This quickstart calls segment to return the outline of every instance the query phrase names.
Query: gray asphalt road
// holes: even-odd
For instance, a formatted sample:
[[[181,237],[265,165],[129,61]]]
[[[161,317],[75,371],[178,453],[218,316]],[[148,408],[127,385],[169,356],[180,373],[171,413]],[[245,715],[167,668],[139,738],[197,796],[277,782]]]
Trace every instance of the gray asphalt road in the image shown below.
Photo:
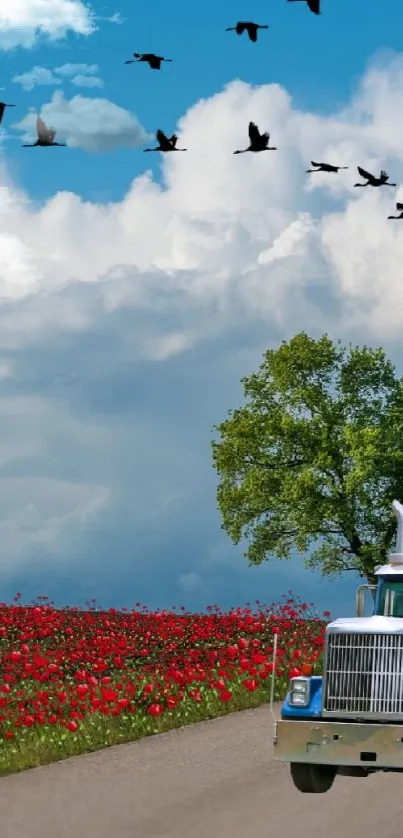
[[[401,838],[403,818],[402,776],[397,775],[376,775],[367,779],[337,778],[333,787],[326,795],[302,795],[292,786],[287,766],[272,762],[271,719],[268,707],[262,707],[147,739],[0,779],[0,837],[6,838],[205,838],[208,834],[220,838],[296,838],[300,836],[341,838]]]

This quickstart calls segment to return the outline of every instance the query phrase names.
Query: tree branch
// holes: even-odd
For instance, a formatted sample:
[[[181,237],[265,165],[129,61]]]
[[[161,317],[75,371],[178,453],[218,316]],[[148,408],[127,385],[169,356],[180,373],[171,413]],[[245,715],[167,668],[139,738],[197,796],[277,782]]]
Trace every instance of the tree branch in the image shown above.
[[[273,470],[285,468],[297,468],[301,466],[311,464],[305,460],[294,461],[290,461],[279,463],[273,464],[267,463],[263,463],[253,458],[249,457],[250,458],[245,458],[245,464],[259,467],[265,469]]]
[[[341,560],[339,563],[342,568],[343,572],[348,572],[352,571],[360,573],[359,568],[355,567],[357,566],[352,566],[345,563]]]
[[[291,536],[295,535],[299,532],[298,528],[293,530],[286,530],[278,531],[271,534],[275,537],[278,537],[286,535],[291,535]]]
[[[388,542],[392,537],[394,534],[397,525],[396,524],[396,520],[394,519],[389,525],[386,530],[385,533],[384,537],[382,541],[382,546],[386,551],[387,546],[389,546]]]
[[[316,531],[320,534],[328,534],[343,535],[345,538],[343,530],[339,528],[340,529],[319,529]]]

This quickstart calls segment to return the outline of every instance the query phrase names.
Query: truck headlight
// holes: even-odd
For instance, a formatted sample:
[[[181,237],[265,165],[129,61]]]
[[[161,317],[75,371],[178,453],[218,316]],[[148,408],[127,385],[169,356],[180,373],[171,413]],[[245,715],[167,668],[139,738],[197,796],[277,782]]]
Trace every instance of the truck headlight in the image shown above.
[[[290,679],[290,704],[293,706],[299,706],[304,707],[308,705],[310,700],[310,680],[308,677],[298,676]]]

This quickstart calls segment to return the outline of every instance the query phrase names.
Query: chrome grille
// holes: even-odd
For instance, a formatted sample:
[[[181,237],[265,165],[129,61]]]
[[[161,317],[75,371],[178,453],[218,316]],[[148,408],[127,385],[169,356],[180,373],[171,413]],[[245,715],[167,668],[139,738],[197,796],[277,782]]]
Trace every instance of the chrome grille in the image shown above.
[[[335,714],[339,713],[355,715],[382,716],[403,714],[403,635],[390,634],[336,633],[330,632],[327,637],[323,694],[323,712]]]

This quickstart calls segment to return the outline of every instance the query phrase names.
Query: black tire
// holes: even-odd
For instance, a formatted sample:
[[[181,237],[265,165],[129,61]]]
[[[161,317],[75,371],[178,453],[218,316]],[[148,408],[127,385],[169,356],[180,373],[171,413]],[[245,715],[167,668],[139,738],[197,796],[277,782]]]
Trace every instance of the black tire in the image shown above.
[[[337,771],[337,766],[315,764],[295,763],[291,763],[290,766],[291,775],[294,785],[301,793],[325,793],[332,787]]]

